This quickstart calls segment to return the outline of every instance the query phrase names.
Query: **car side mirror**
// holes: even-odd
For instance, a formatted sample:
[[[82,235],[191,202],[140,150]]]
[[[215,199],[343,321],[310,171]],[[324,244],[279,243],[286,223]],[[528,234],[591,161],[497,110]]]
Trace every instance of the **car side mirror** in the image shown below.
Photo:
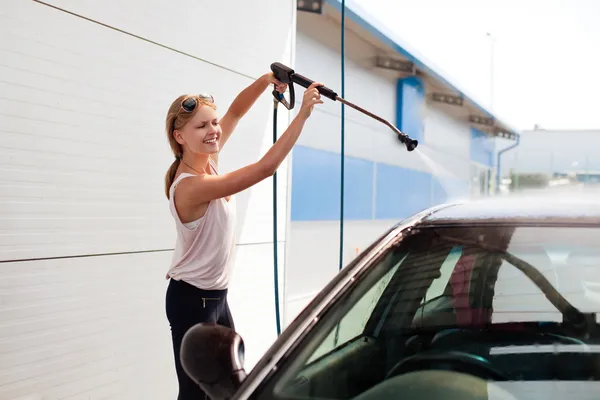
[[[213,400],[230,399],[246,377],[246,373],[244,369],[244,343],[242,338],[232,329],[216,324],[201,323],[194,326],[187,331],[182,340],[180,356],[183,369],[207,394]]]

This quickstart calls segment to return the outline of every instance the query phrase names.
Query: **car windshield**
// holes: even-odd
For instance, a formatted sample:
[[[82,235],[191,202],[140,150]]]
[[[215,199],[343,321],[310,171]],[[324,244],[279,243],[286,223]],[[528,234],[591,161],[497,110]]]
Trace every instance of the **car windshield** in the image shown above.
[[[599,398],[600,360],[597,344],[600,338],[594,315],[600,310],[600,250],[600,229],[589,227],[480,225],[419,228],[381,256],[319,321],[281,370],[271,387],[269,398],[297,399],[476,398],[552,399],[557,398]]]

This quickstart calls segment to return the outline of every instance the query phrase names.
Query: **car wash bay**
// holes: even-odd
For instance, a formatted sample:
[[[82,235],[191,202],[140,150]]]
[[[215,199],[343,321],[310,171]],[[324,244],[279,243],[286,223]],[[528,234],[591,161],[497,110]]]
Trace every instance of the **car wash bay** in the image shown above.
[[[167,398],[176,390],[168,326],[164,313],[165,276],[174,242],[174,229],[163,192],[163,175],[173,159],[162,130],[167,105],[178,95],[192,91],[212,93],[223,110],[241,89],[279,60],[339,91],[341,87],[340,3],[325,1],[322,15],[297,11],[295,2],[269,0],[259,8],[253,3],[235,1],[236,15],[219,2],[174,7],[167,1],[93,2],[6,0],[0,7],[0,128],[3,140],[0,156],[0,228],[3,238],[0,248],[0,399]],[[486,168],[487,136],[481,136],[482,150],[476,150],[474,129],[467,115],[486,113],[467,101],[459,108],[430,100],[433,91],[457,92],[422,61],[400,50],[399,40],[385,35],[381,27],[348,2],[346,13],[345,97],[385,117],[421,141],[420,149],[452,174],[441,177],[402,148],[384,126],[346,108],[345,117],[345,187],[343,263],[350,261],[367,243],[411,211],[470,190],[470,168],[475,162]],[[278,172],[278,239],[282,317],[285,325],[339,268],[340,237],[341,109],[331,101],[317,111],[288,161]],[[231,305],[238,329],[245,341],[249,368],[276,338],[273,276],[272,183],[269,179],[238,196],[238,242]],[[242,123],[220,158],[221,171],[229,171],[256,161],[272,142],[272,107],[270,92],[264,95]],[[422,77],[372,66],[382,47],[392,57],[407,60],[426,74]],[[204,20],[203,28],[215,34],[211,40],[197,40],[197,18],[197,14],[228,15],[230,25],[224,26],[219,18]],[[282,130],[294,115],[280,112],[278,125]],[[277,15],[270,24],[254,24],[255,18]],[[235,26],[247,33],[243,39],[228,27]]]

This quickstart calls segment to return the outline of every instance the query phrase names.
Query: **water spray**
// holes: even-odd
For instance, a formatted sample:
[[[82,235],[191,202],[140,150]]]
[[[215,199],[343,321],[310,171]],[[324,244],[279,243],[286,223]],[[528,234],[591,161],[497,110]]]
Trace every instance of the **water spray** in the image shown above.
[[[284,105],[288,110],[294,109],[295,101],[294,83],[306,88],[315,82],[297,73],[292,69],[278,62],[271,64],[271,69],[275,77],[283,83],[288,85],[289,91],[289,101],[285,99],[284,95],[274,90],[273,95],[277,101]],[[320,94],[334,101],[338,101],[386,125],[395,132],[400,142],[404,144],[409,152],[414,150],[418,145],[418,141],[409,137],[409,136],[401,131],[391,123],[383,118],[372,113],[340,97],[331,89],[325,86],[321,86],[317,88]]]

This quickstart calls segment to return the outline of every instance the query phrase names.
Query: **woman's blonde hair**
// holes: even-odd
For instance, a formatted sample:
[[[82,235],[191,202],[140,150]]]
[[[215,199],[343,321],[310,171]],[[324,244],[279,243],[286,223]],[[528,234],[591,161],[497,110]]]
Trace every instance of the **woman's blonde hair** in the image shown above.
[[[177,141],[174,136],[174,131],[183,128],[192,118],[199,109],[203,106],[208,106],[216,110],[216,105],[207,99],[196,96],[198,103],[194,110],[191,112],[180,112],[182,103],[186,99],[194,95],[182,95],[175,99],[169,108],[166,119],[165,124],[166,131],[170,147],[175,157],[174,161],[169,168],[165,176],[165,193],[168,200],[170,197],[169,191],[173,182],[183,154],[183,148]]]

